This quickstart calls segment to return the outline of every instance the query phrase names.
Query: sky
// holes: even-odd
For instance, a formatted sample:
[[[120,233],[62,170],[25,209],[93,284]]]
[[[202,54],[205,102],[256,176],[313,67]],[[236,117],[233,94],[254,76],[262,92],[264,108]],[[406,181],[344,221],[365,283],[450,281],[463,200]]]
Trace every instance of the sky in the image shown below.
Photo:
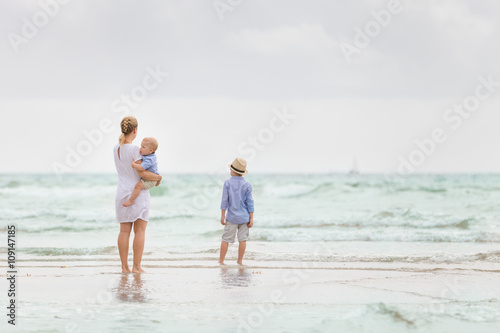
[[[249,171],[260,173],[347,173],[356,164],[361,173],[500,172],[500,156],[498,152],[500,113],[500,29],[498,1],[446,0],[439,1],[379,0],[334,1],[320,0],[106,0],[102,1],[60,0],[24,1],[0,0],[0,106],[3,122],[1,135],[3,155],[8,157],[0,167],[0,173],[114,173],[112,149],[117,142],[121,117],[127,114],[135,115],[139,122],[137,146],[143,137],[154,136],[159,140],[158,158],[161,173],[209,173],[227,170],[226,164],[238,156],[249,159]]]

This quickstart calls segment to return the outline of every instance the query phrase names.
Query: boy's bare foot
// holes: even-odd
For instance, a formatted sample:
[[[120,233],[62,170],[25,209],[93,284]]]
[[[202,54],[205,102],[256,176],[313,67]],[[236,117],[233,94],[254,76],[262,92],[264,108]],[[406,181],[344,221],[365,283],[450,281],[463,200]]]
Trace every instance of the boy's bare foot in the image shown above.
[[[131,268],[125,267],[127,268],[123,267],[122,268],[122,273],[131,273],[133,272],[129,269]]]
[[[124,207],[128,207],[134,204],[134,202],[130,200],[127,200],[123,205]]]
[[[145,271],[140,267],[135,267],[132,269],[132,273],[146,273],[146,271]]]

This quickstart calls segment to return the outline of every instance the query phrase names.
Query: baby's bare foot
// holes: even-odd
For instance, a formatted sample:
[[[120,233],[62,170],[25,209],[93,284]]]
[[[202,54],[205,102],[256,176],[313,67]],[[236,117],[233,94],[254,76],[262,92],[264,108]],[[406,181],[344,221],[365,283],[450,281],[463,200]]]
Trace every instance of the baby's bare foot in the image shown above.
[[[130,200],[127,200],[123,205],[124,207],[128,207],[134,204],[134,202]]]
[[[145,271],[140,267],[135,267],[132,269],[132,273],[146,273],[146,271]]]

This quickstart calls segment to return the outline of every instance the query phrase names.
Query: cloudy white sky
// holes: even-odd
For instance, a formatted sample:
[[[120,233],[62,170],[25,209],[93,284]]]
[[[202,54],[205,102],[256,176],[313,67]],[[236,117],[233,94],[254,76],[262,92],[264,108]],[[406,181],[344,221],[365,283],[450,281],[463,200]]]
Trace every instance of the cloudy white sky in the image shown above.
[[[497,147],[500,140],[500,86],[479,89],[488,96],[458,125],[457,114],[448,114],[448,122],[443,118],[449,109],[475,94],[481,78],[500,83],[500,30],[498,16],[500,5],[499,1],[445,0],[401,1],[401,11],[394,15],[348,63],[340,47],[343,43],[354,44],[356,28],[373,27],[373,12],[387,9],[392,0],[329,1],[325,0],[215,0],[223,11],[221,20],[212,0],[108,0],[100,1],[66,0],[56,8],[53,0],[32,1],[0,0],[0,109],[2,113],[2,155],[8,157],[0,167],[0,172],[53,172],[55,164],[67,166],[68,152],[85,146],[85,132],[98,128],[102,121],[111,121],[114,125],[84,157],[69,168],[73,172],[114,172],[111,149],[117,140],[120,117],[115,102],[134,91],[138,93],[150,67],[170,74],[129,112],[139,119],[138,145],[142,137],[155,135],[160,143],[158,153],[161,172],[216,172],[237,155],[251,158],[250,169],[257,172],[348,172],[355,158],[362,172],[394,172],[401,166],[401,158],[418,160],[416,140],[427,140],[437,127],[448,138],[416,167],[415,172],[500,172],[500,155]],[[268,128],[274,124],[275,110],[283,110],[295,116],[270,141]],[[54,17],[43,14],[41,3],[49,3]],[[265,143],[258,141],[259,150],[251,148],[259,134]]]

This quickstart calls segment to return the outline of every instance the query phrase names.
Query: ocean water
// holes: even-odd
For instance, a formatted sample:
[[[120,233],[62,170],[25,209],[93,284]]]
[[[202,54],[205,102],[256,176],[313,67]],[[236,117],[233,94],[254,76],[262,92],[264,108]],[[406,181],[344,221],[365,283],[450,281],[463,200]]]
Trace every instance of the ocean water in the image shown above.
[[[331,175],[311,176],[297,176],[255,175],[246,178],[253,184],[256,206],[256,225],[251,234],[252,245],[249,249],[249,259],[269,261],[294,261],[311,259],[309,254],[299,249],[310,245],[342,243],[353,251],[324,254],[319,260],[324,261],[351,261],[438,262],[465,263],[481,261],[498,263],[500,251],[500,175],[416,176],[408,179],[390,178],[376,175],[358,176]],[[68,176],[61,182],[50,176],[5,176],[0,176],[1,217],[6,222],[17,223],[22,245],[23,260],[38,260],[45,256],[56,257],[60,261],[79,259],[112,258],[115,254],[115,238],[118,226],[114,221],[114,195],[116,188],[116,175],[88,175]],[[148,228],[147,259],[199,259],[218,250],[221,232],[219,205],[224,175],[166,176],[162,186],[151,190],[151,218]],[[354,252],[359,248],[372,248],[369,257],[366,252]],[[431,250],[448,247],[455,251],[435,251]],[[457,252],[457,248],[479,250]],[[298,250],[290,252],[290,246]],[[277,251],[268,251],[269,246]]]
[[[256,210],[254,227],[251,231],[245,258],[249,269],[240,273],[236,271],[218,272],[213,288],[228,288],[237,293],[246,287],[257,287],[253,281],[262,270],[296,269],[301,267],[328,272],[342,268],[422,274],[442,269],[455,270],[467,275],[484,272],[500,281],[500,175],[417,175],[406,178],[382,175],[250,175],[245,178],[253,184]],[[119,226],[114,220],[114,197],[117,175],[70,175],[61,180],[49,175],[0,175],[0,230],[5,236],[8,224],[16,223],[18,232],[18,264],[27,272],[49,267],[89,267],[89,272],[104,266],[111,275],[120,271],[116,242]],[[173,268],[188,275],[209,274],[216,268],[222,227],[219,221],[221,188],[226,175],[166,175],[161,186],[151,190],[151,216],[148,226],[143,265],[155,274],[144,275],[154,290],[162,284],[163,273]],[[494,293],[448,302],[444,311],[428,312],[428,305],[403,301],[367,301],[338,305],[334,301],[324,305],[318,290],[317,301],[282,304],[273,311],[267,324],[255,331],[303,332],[362,331],[371,332],[430,331],[443,332],[450,328],[463,329],[482,327],[484,332],[497,331],[500,318],[499,295]],[[172,296],[173,291],[148,290],[141,282],[115,277],[117,282],[110,290],[123,284],[137,289],[124,294],[126,299],[138,297],[138,303],[121,302],[118,294],[115,306],[103,308],[89,323],[100,322],[103,331],[118,331],[127,318],[115,313],[117,308],[132,314],[140,308],[147,309],[145,329],[154,331],[161,320],[180,330],[238,332],[238,325],[227,322],[227,308],[213,304],[208,310],[203,302]],[[46,306],[24,294],[21,308],[27,323],[47,332],[80,331],[56,324],[40,313],[48,311]],[[74,316],[66,302],[54,302],[49,307],[52,316],[66,318]],[[232,245],[226,261],[236,261],[236,247]],[[179,298],[177,302],[169,303],[157,293]],[[243,303],[234,316],[256,305]],[[269,273],[261,282],[273,285],[273,274]],[[0,243],[3,256],[7,245]],[[172,289],[182,287],[171,281]],[[197,312],[196,321],[190,316]]]

